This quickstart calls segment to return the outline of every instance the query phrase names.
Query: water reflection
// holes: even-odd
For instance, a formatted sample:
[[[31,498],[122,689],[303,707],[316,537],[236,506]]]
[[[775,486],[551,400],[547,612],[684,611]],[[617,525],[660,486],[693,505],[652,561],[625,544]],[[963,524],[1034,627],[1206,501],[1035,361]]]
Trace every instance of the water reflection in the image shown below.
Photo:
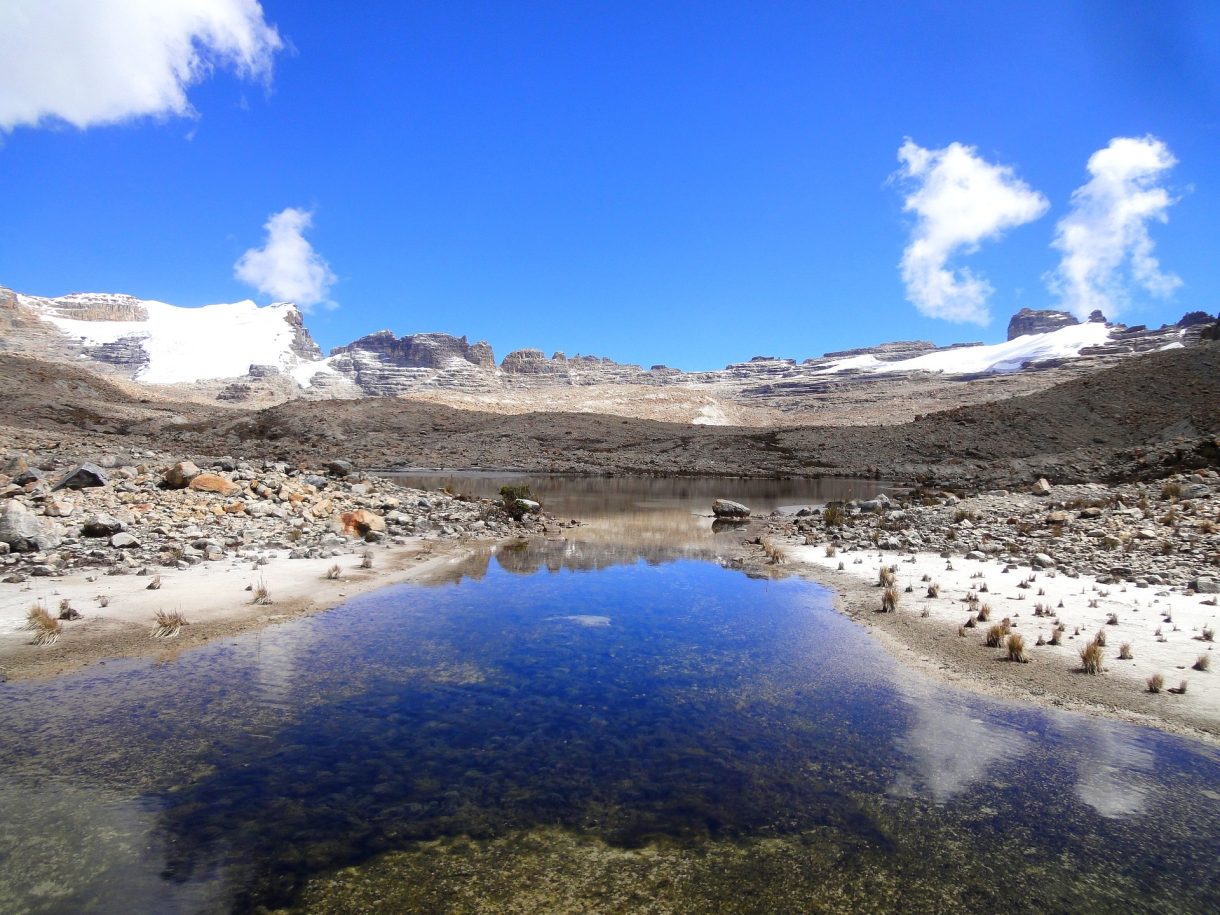
[[[0,833],[0,910],[96,909],[115,912],[159,889],[157,912],[288,905],[311,876],[382,855],[559,831],[622,849],[714,849],[733,858],[733,881],[708,884],[709,899],[734,900],[764,876],[750,855],[781,853],[784,885],[796,899],[874,887],[939,908],[1104,908],[1122,900],[1134,908],[1192,910],[1215,898],[1219,803],[1202,793],[1220,777],[1216,754],[1164,735],[978,700],[896,668],[857,625],[827,609],[827,594],[808,582],[753,580],[705,562],[601,566],[591,551],[565,567],[571,544],[527,555],[484,559],[479,576],[454,587],[406,586],[361,598],[338,610],[191,652],[166,665],[127,663],[43,683],[0,686],[0,801],[6,814]],[[63,894],[45,896],[49,857]],[[684,858],[671,856],[676,871],[655,884],[678,886]],[[1016,907],[996,887],[1000,872]]]

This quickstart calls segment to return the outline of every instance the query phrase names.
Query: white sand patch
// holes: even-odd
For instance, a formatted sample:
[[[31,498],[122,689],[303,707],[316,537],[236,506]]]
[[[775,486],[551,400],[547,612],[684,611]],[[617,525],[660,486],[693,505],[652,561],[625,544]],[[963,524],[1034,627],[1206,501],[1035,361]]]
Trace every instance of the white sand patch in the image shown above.
[[[788,561],[815,569],[838,569],[875,586],[882,566],[897,566],[896,583],[900,593],[898,613],[919,616],[926,610],[929,625],[962,625],[971,614],[966,598],[972,593],[991,608],[990,621],[967,630],[966,639],[978,644],[979,653],[1003,654],[1002,650],[986,648],[982,642],[987,628],[1007,616],[1026,641],[1026,652],[1032,664],[1056,664],[1072,670],[1080,667],[1079,650],[1099,631],[1106,635],[1104,671],[1099,678],[1113,682],[1115,690],[1145,690],[1148,676],[1158,673],[1164,677],[1166,689],[1187,683],[1186,695],[1163,694],[1166,702],[1187,703],[1194,714],[1220,722],[1220,652],[1213,651],[1214,643],[1202,640],[1203,629],[1211,629],[1220,640],[1220,608],[1204,602],[1213,595],[1188,595],[1162,587],[1137,588],[1134,584],[1102,584],[1090,576],[1073,577],[1024,566],[1005,572],[1006,564],[994,560],[946,559],[934,553],[907,554],[890,551],[840,551],[834,558],[825,556],[825,545],[785,546]],[[1040,634],[1049,641],[1055,617],[1067,627],[1060,646],[1035,644]],[[1211,670],[1203,672],[1192,669],[1197,657],[1211,657]],[[1132,660],[1119,660],[1120,645],[1131,646]],[[1034,616],[1038,603],[1048,606],[1052,617]],[[929,582],[939,584],[939,596],[928,597]],[[1115,625],[1107,623],[1111,613],[1118,619]],[[881,587],[877,586],[877,604],[880,609]],[[1018,586],[1032,577],[1027,589]]]

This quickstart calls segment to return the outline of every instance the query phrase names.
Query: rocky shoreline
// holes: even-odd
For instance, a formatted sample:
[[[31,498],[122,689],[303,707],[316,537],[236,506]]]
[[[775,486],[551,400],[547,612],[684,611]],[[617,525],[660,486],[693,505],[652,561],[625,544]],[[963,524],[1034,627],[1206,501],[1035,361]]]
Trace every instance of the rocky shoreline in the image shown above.
[[[1220,663],[1212,664],[1216,634],[1220,629],[1220,473],[1202,471],[1153,483],[1056,485],[1040,481],[1027,493],[992,491],[972,496],[919,488],[895,500],[887,497],[802,510],[796,518],[776,515],[754,521],[745,567],[761,574],[802,574],[834,589],[838,608],[876,632],[898,658],[935,676],[984,693],[1116,717],[1220,743]],[[1085,674],[1081,650],[1099,641],[1097,675]],[[1019,636],[1020,651],[1007,652],[1009,634]]]
[[[417,576],[436,559],[456,559],[505,539],[540,536],[572,525],[542,513],[536,504],[472,499],[456,493],[416,490],[357,470],[340,459],[316,468],[226,457],[194,463],[156,452],[134,450],[67,465],[58,454],[14,454],[5,459],[0,471],[0,677],[63,669],[69,655],[83,661],[116,654],[146,653],[156,612],[173,612],[192,625],[190,641],[247,628],[251,620],[277,618],[331,605],[356,592]],[[38,606],[46,613],[40,624],[31,615]]]

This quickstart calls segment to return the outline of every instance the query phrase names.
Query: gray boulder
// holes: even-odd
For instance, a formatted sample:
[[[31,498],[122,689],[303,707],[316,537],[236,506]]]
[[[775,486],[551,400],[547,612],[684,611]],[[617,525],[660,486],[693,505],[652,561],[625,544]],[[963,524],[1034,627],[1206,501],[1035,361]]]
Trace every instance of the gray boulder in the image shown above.
[[[1198,593],[1220,593],[1220,582],[1213,578],[1204,578],[1200,577],[1192,582],[1192,588]]]
[[[340,477],[344,477],[350,474],[355,470],[354,466],[351,462],[344,460],[334,460],[329,462],[326,466],[327,471],[333,476]]]
[[[107,513],[92,515],[83,522],[81,530],[82,535],[86,537],[109,537],[125,530],[127,525]]]
[[[138,548],[140,544],[139,540],[132,534],[125,532],[121,532],[113,535],[110,539],[110,544],[113,548],[122,549]]]
[[[105,486],[109,481],[107,475],[101,467],[94,463],[86,462],[73,468],[55,485],[54,489],[79,489]]]
[[[6,543],[13,552],[38,552],[59,546],[61,539],[57,525],[48,519],[39,517],[23,504],[14,500],[7,500],[0,509],[0,542]]]
[[[745,518],[750,516],[751,512],[750,508],[740,503],[724,499],[718,499],[713,502],[712,509],[713,514],[718,518]]]

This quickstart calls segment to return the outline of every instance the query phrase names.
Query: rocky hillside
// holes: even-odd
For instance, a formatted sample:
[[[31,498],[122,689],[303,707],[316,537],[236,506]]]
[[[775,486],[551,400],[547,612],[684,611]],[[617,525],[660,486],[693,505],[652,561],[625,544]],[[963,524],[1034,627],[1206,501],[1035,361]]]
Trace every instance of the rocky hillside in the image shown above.
[[[1101,370],[1133,355],[1196,344],[1215,322],[1205,313],[1192,313],[1176,324],[1155,329],[1109,324],[1099,313],[1083,324],[1065,312],[1022,310],[1011,319],[1006,343],[937,346],[925,341],[892,342],[802,359],[759,356],[712,371],[686,372],[659,365],[644,367],[595,356],[516,350],[498,362],[489,344],[441,333],[398,336],[384,329],[322,354],[293,304],[260,307],[248,301],[189,309],[112,294],[76,294],[52,299],[21,295],[0,287],[1,348],[51,361],[88,366],[111,377],[137,382],[170,399],[258,408],[295,399],[350,399],[370,397],[408,397],[460,408],[519,414],[548,410],[607,414],[701,425],[865,425],[907,420],[913,415],[1029,394]]]

